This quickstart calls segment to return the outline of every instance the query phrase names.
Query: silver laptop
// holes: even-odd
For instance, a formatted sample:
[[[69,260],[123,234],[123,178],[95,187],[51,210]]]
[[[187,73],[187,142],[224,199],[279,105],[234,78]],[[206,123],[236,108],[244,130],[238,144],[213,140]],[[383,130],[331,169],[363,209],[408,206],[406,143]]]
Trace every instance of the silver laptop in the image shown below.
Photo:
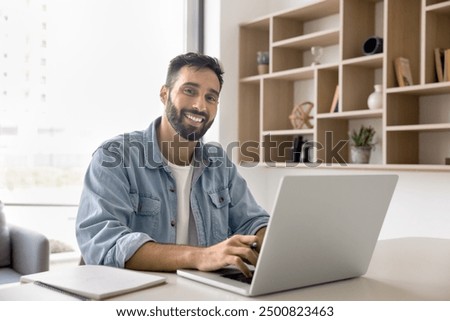
[[[254,296],[319,284],[361,276],[366,273],[387,211],[398,179],[397,175],[322,175],[318,176],[286,176],[281,179],[274,206],[256,267],[251,280],[233,280],[232,267],[212,272],[205,272],[183,269],[177,271],[177,275],[247,296]],[[237,273],[238,277],[243,273]]]

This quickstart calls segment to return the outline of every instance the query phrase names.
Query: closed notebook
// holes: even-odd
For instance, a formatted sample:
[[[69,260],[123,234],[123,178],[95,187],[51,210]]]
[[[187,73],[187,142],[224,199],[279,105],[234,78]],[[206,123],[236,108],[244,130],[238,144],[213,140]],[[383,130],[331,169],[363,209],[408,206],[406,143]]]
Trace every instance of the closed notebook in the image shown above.
[[[21,276],[20,282],[24,283],[32,283],[49,288],[56,291],[62,292],[68,295],[76,296],[80,299],[93,300],[101,300],[118,295],[139,290],[157,285],[165,282],[167,278],[153,274],[105,266],[91,265],[83,265]]]

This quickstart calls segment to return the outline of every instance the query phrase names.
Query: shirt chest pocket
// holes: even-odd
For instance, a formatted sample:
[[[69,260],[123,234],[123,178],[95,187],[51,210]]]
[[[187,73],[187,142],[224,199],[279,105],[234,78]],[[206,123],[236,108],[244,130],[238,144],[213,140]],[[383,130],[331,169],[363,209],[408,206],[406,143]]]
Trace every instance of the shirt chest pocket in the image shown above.
[[[139,196],[138,200],[137,211],[136,211],[138,215],[156,215],[160,213],[161,209],[161,201],[158,199],[147,197]]]
[[[228,188],[218,191],[208,193],[210,199],[212,204],[211,209],[211,219],[212,231],[213,243],[217,243],[223,241],[228,237],[229,231],[229,225],[228,221],[229,217],[229,206],[231,202],[231,199]]]
[[[228,188],[215,192],[211,192],[210,191],[209,196],[215,208],[219,209],[229,205],[231,201]]]

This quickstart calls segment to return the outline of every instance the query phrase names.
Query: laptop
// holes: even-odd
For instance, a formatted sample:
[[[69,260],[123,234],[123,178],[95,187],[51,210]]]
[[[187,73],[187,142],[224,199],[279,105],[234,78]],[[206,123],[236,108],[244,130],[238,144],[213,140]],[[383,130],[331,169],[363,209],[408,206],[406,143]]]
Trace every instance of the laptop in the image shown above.
[[[398,179],[398,175],[386,175],[346,175],[286,176],[281,179],[274,205],[256,266],[251,280],[246,279],[237,269],[230,267],[211,272],[183,269],[176,271],[179,276],[187,278],[246,296],[255,296],[293,289],[362,276],[366,273]],[[234,276],[241,279],[237,281]]]

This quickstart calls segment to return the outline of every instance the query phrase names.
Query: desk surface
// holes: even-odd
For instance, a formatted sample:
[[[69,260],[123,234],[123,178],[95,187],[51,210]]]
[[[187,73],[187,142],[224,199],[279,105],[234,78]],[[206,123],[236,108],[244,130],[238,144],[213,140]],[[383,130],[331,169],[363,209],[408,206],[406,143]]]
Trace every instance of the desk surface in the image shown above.
[[[168,277],[167,284],[114,298],[113,300],[241,300],[263,300],[272,301],[281,300],[285,301],[294,300],[328,300],[332,301],[347,300],[450,300],[450,239],[414,238],[395,239],[379,241],[377,245],[367,274],[362,277],[299,289],[251,298],[245,297],[180,277],[174,274],[161,274]]]
[[[167,283],[159,286],[115,297],[110,300],[126,300],[130,301],[151,300],[165,301],[163,300],[189,300],[214,301],[231,300],[255,300],[276,301],[307,300],[314,301],[327,300],[331,301],[354,300],[450,300],[450,239],[414,238],[403,238],[378,241],[368,272],[362,277],[272,294],[250,298],[245,297],[180,277],[173,273],[156,273],[167,277]],[[22,300],[14,295],[14,287],[7,287],[0,290],[0,300]]]

